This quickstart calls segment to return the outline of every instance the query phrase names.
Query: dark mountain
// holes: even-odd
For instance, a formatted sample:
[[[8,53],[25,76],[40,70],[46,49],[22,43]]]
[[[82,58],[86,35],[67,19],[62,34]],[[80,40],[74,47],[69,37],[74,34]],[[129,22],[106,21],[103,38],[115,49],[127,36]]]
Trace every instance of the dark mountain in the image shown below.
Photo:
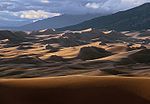
[[[57,16],[52,18],[48,18],[43,20],[40,20],[36,22],[22,26],[17,29],[24,30],[30,30],[28,31],[33,30],[38,30],[52,28],[59,28],[63,27],[77,24],[82,22],[102,15],[99,14],[87,14],[83,15],[65,15]]]
[[[121,31],[128,30],[140,30],[150,28],[150,3],[146,3],[142,5],[131,9],[126,11],[123,11],[110,15],[99,17],[83,22],[79,24],[66,27],[62,28],[57,29],[62,31],[67,30],[79,30],[89,28],[104,29],[108,29]]]

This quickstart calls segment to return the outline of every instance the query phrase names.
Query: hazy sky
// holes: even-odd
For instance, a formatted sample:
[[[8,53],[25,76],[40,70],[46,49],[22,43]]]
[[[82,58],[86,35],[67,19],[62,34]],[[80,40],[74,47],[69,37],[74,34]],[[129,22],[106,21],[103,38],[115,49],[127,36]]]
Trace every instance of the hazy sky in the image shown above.
[[[150,2],[150,0],[0,0],[0,21],[28,21],[46,18],[56,16],[62,14],[74,14],[93,13],[104,13],[108,12],[110,13],[128,9],[142,4],[146,2]]]

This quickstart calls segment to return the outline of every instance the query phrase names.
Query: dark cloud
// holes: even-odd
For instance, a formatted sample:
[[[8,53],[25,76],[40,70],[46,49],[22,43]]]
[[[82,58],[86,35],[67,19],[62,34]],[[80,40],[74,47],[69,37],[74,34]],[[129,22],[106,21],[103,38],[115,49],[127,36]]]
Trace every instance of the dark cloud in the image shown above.
[[[50,12],[70,13],[75,13],[73,12],[80,13],[84,13],[91,12],[91,13],[96,11],[97,12],[102,12],[103,10],[112,11],[116,11],[130,8],[141,4],[146,2],[150,2],[150,0],[1,0],[0,9],[1,11],[6,10],[14,12],[24,11],[29,10],[42,10]]]

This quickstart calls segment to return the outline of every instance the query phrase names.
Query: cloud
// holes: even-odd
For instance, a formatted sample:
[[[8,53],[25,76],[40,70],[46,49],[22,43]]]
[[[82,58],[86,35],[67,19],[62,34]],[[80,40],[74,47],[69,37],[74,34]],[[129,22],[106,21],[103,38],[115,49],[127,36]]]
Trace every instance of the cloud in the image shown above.
[[[106,0],[102,2],[89,2],[86,4],[85,5],[86,8],[94,9],[90,11],[93,11],[94,12],[96,8],[98,13],[99,11],[99,13],[102,12],[109,12],[114,13],[120,11],[129,9],[143,4],[147,2],[150,2],[150,0],[114,0],[116,1],[112,0]]]
[[[42,3],[49,3],[51,1],[47,0],[41,0]]]
[[[29,21],[41,19],[56,16],[62,14],[78,14],[95,13],[101,13],[99,14],[108,13],[113,13],[124,10],[132,8],[140,5],[147,2],[150,2],[150,0],[0,0],[0,21],[5,20],[11,20],[18,21],[16,20],[23,21]]]
[[[92,2],[94,3],[87,3],[85,6],[85,7],[95,9],[97,9],[101,7],[101,3],[96,3]]]
[[[110,12],[114,12],[131,8],[142,4],[146,2],[150,2],[150,0],[0,0],[1,1],[0,6],[0,11],[4,11],[5,10],[13,12],[27,11],[32,10],[38,11],[36,10],[41,10],[49,12],[60,13],[65,14],[63,13],[72,14],[91,13],[96,13],[94,12],[100,13],[104,11]],[[96,8],[96,12],[95,10]]]
[[[50,17],[58,16],[62,14],[58,13],[54,13],[46,12],[43,10],[36,10],[38,11],[34,10],[30,10],[28,11],[23,11],[15,13],[12,13],[16,16],[19,16],[20,18],[33,19],[42,19]]]

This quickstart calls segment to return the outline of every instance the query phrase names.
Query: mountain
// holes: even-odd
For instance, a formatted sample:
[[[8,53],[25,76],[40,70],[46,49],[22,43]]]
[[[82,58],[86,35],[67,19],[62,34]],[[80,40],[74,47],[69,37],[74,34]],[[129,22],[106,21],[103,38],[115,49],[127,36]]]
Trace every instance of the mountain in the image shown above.
[[[121,31],[132,30],[138,30],[150,28],[150,3],[146,3],[142,5],[131,9],[130,10],[122,11],[121,11],[117,13],[105,16],[98,17],[84,22],[80,23],[76,25],[69,26],[62,28],[56,29],[59,30],[63,31],[66,30],[79,30],[88,28],[103,29],[108,29]]]
[[[20,26],[32,23],[33,22],[25,20],[23,21],[15,21],[11,20],[13,21],[9,20],[0,20],[0,28],[2,28],[15,27]]]
[[[37,21],[33,23],[29,24],[16,28],[13,29],[26,30],[30,31],[33,30],[38,30],[52,28],[59,28],[63,27],[77,24],[83,22],[83,21],[91,19],[102,15],[98,14],[92,14],[76,15],[69,15],[65,14],[63,15],[54,17],[41,20]]]
[[[4,20],[0,20],[0,30],[19,30],[19,27],[24,25],[32,23],[31,21],[16,21]]]

